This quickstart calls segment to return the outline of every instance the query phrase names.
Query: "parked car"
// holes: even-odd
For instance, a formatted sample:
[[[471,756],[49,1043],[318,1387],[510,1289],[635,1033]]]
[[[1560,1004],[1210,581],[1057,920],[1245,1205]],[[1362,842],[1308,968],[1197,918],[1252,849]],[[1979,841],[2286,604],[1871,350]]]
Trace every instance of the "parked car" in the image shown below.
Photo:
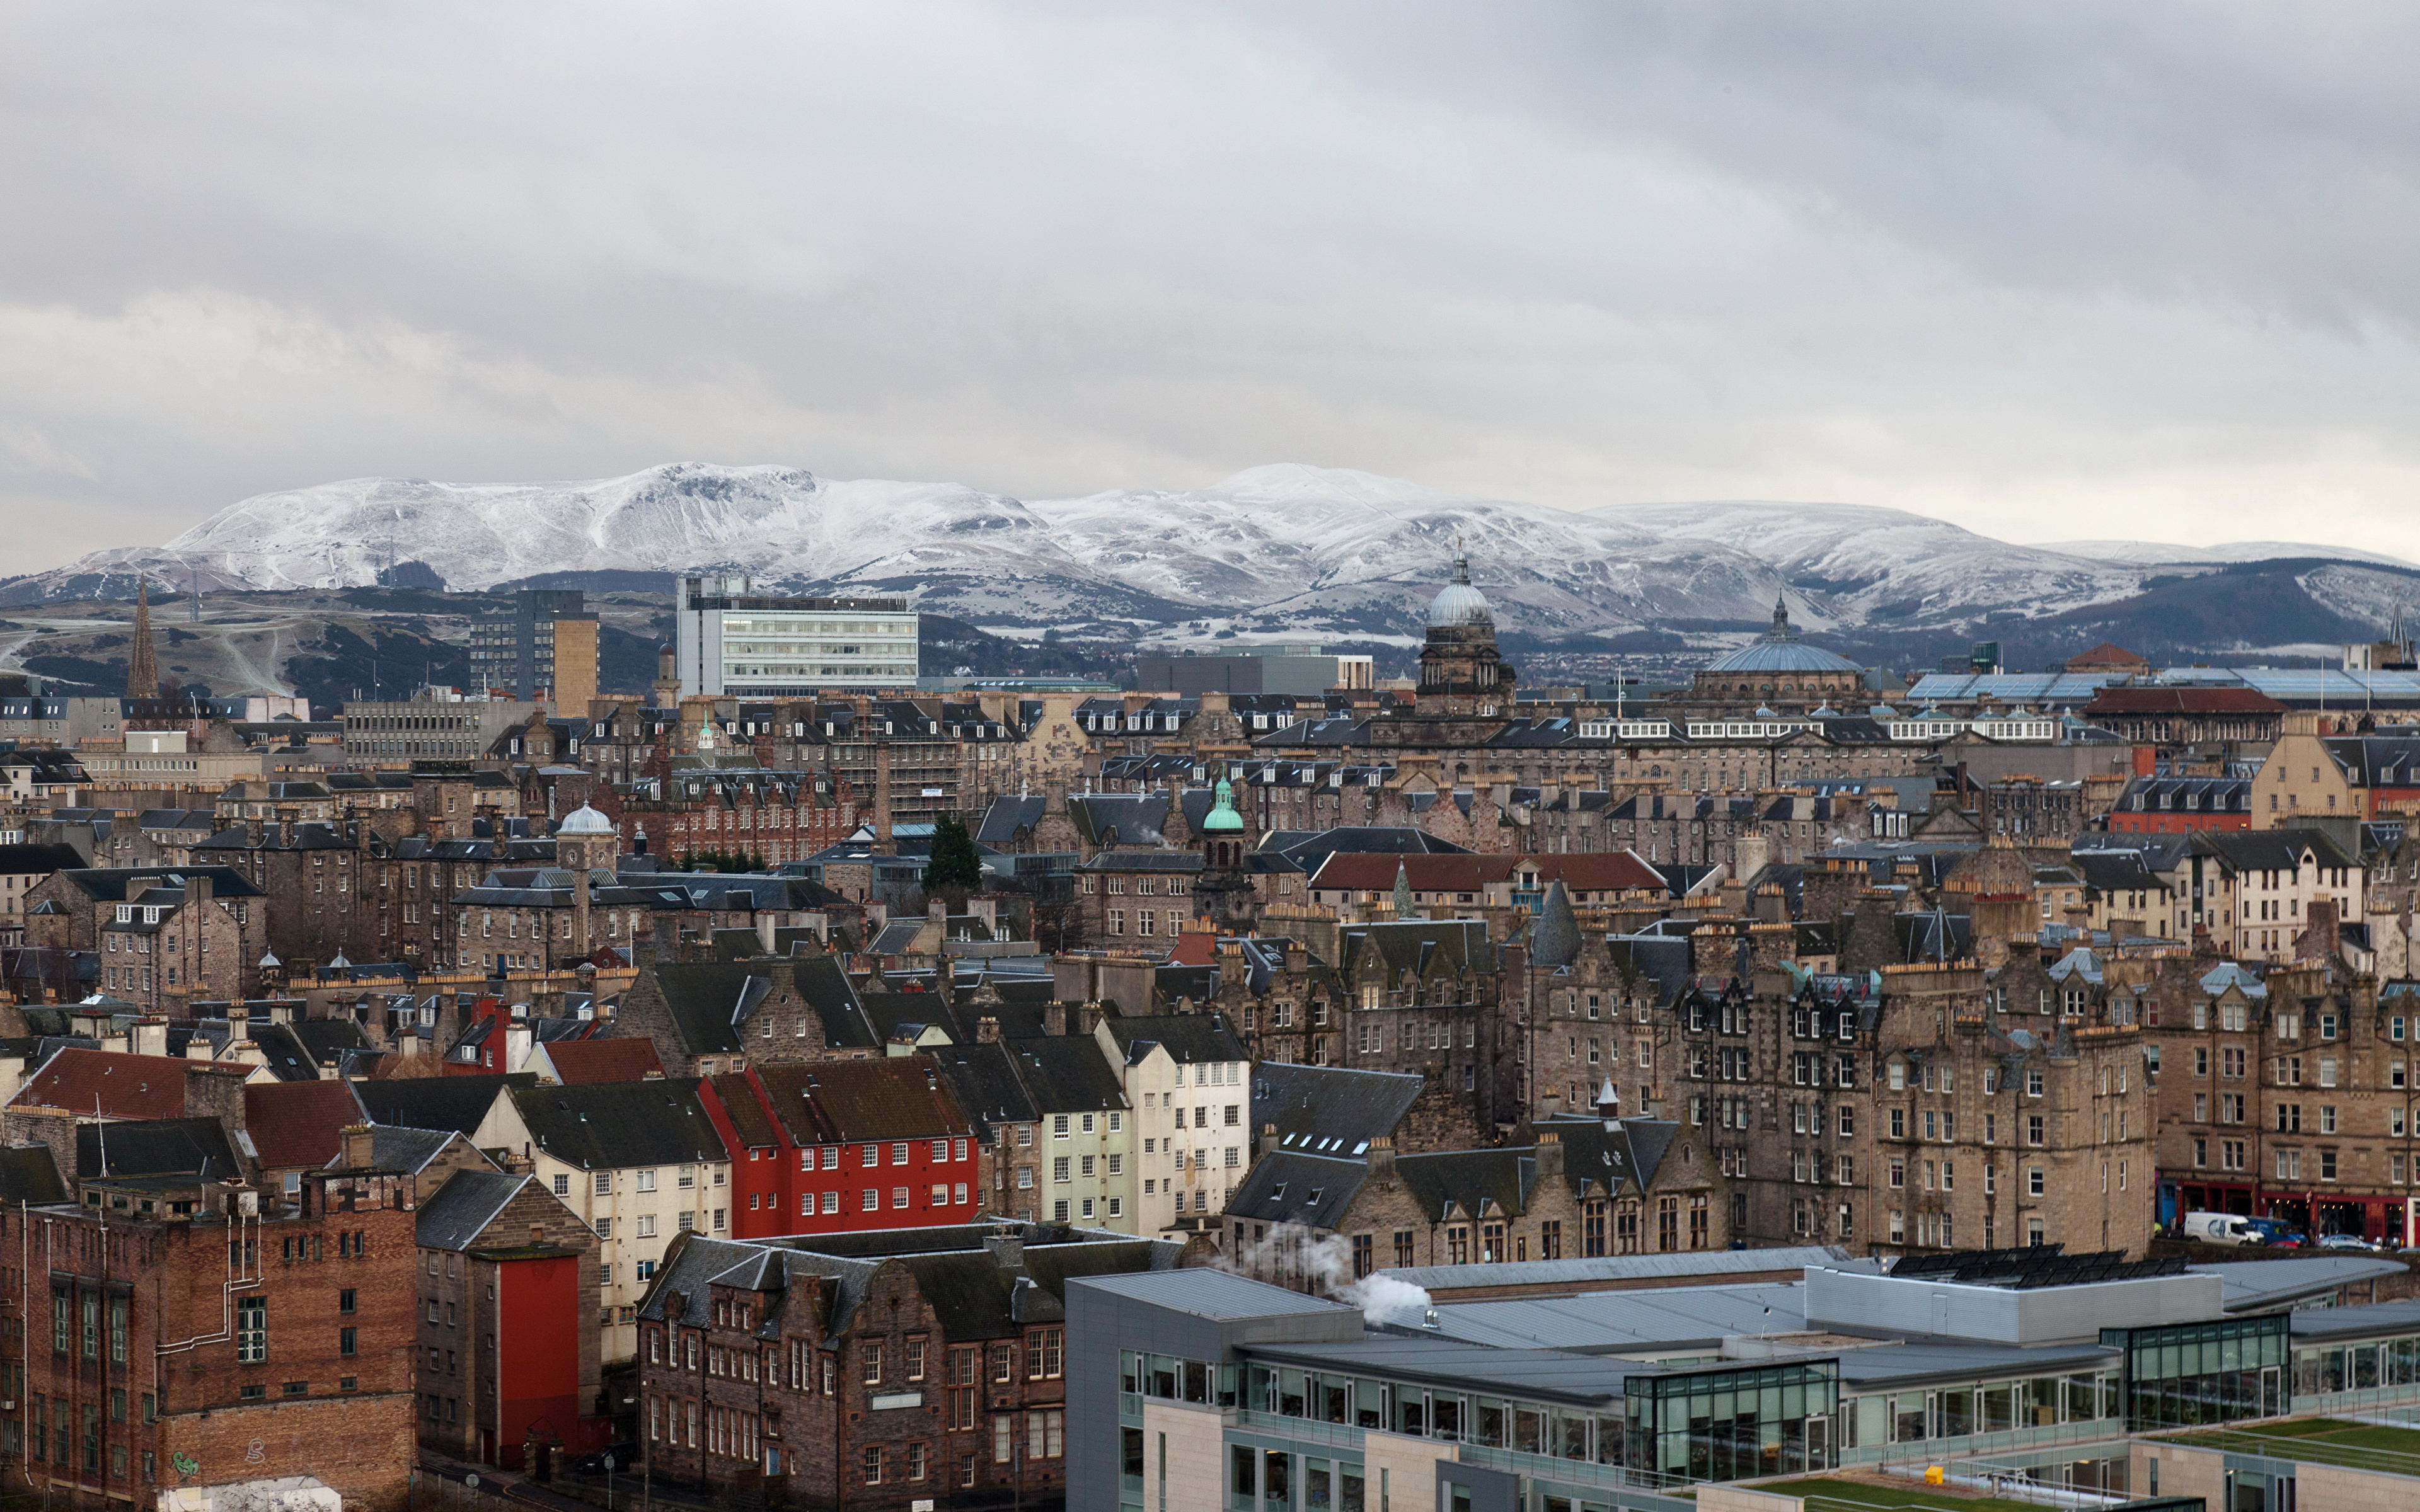
[[[612,1458],[613,1470],[617,1473],[635,1471],[641,1445],[635,1441],[613,1443],[578,1460],[575,1469],[583,1473],[597,1474],[605,1473],[607,1457]]]
[[[2325,1250],[2371,1252],[2376,1248],[2368,1240],[2354,1234],[2331,1234],[2321,1237],[2318,1242],[2317,1247]]]

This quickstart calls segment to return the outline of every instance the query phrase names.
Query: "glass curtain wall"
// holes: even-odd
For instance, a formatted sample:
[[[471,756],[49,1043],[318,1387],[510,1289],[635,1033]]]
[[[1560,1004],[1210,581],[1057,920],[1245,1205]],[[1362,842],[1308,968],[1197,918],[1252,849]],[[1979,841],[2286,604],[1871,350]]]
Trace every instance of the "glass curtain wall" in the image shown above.
[[[2285,1413],[2288,1398],[2288,1318],[2284,1314],[2153,1327],[2102,1330],[2102,1344],[2122,1349],[2124,1408],[2130,1429],[2207,1424]]]

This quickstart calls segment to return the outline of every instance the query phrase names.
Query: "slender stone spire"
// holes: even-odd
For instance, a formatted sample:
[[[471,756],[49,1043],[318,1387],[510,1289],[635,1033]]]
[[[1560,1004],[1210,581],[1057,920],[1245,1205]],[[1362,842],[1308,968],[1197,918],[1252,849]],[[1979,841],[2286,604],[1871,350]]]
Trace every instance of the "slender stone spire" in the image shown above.
[[[138,576],[138,598],[132,633],[132,641],[128,676],[127,697],[152,701],[161,696],[161,681],[155,658],[147,599],[147,579]]]

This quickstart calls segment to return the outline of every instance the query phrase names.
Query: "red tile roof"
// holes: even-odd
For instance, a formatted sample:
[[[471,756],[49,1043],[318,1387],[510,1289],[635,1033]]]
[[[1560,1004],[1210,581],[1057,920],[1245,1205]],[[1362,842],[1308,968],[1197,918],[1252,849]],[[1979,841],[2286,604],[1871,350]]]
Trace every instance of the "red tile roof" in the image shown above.
[[[2086,718],[2107,715],[2209,714],[2238,713],[2276,714],[2286,712],[2288,706],[2246,687],[2113,687],[2100,688],[2082,713]]]
[[[2118,666],[2148,668],[2149,664],[2145,657],[2109,642],[2104,642],[2067,659],[2065,664],[2070,671]]]
[[[666,1074],[653,1041],[642,1037],[555,1041],[542,1046],[563,1085],[583,1085],[612,1082],[633,1082]]]
[[[775,1112],[798,1144],[928,1138],[970,1134],[970,1128],[948,1084],[933,1075],[933,1063],[922,1056],[881,1059],[766,1066],[753,1069]]]
[[[246,1130],[264,1168],[324,1167],[338,1153],[340,1129],[370,1120],[349,1083],[342,1080],[255,1083],[244,1088]]]
[[[22,1088],[13,1101],[19,1105],[57,1107],[88,1116],[97,1110],[104,1116],[124,1119],[172,1119],[186,1116],[185,1083],[189,1071],[204,1066],[179,1057],[112,1053],[91,1048],[69,1047],[59,1050]],[[250,1067],[229,1068],[237,1073],[249,1073]]]

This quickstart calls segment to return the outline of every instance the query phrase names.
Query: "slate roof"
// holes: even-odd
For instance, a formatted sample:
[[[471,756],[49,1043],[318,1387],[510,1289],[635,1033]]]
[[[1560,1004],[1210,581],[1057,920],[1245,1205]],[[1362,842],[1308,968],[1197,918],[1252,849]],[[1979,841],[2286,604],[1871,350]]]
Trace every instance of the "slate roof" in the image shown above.
[[[1262,1153],[1235,1190],[1224,1211],[1226,1216],[1270,1223],[1284,1222],[1332,1231],[1369,1175],[1365,1159],[1323,1156],[1297,1151],[1278,1150]]]
[[[61,843],[28,842],[0,845],[0,874],[16,875],[46,874],[56,872],[83,869],[85,857],[71,846]]]
[[[659,962],[651,968],[683,1047],[690,1055],[743,1052],[739,1026],[771,991],[772,982],[763,964],[707,962]]]
[[[728,1161],[724,1141],[703,1108],[694,1078],[652,1082],[565,1087],[515,1088],[509,1094],[535,1145],[561,1160],[590,1169],[656,1166]]]
[[[464,1137],[450,1130],[427,1130],[380,1124],[372,1128],[372,1159],[375,1168],[416,1175],[442,1154],[455,1138]]]
[[[860,1002],[839,955],[793,957],[794,987],[819,1017],[828,1045],[836,1049],[873,1049],[883,1043]]]
[[[2298,865],[2304,850],[2311,851],[2316,866],[2353,868],[2360,864],[2324,830],[2281,828],[2264,830],[2198,831],[2192,838],[2195,850],[2222,856],[2239,872],[2272,869],[2291,871]]]
[[[0,1149],[0,1202],[9,1205],[44,1206],[68,1202],[70,1196],[49,1145],[30,1145]]]
[[[175,1119],[83,1123],[76,1126],[78,1179],[110,1176],[201,1175],[219,1180],[242,1174],[247,1167],[239,1158],[221,1121],[213,1118]]]
[[[339,1156],[339,1132],[346,1126],[370,1121],[352,1085],[342,1080],[314,1080],[246,1085],[245,1089],[245,1126],[263,1167],[324,1167]]]
[[[334,1066],[346,1052],[373,1048],[361,1026],[350,1019],[326,1018],[292,1021],[284,1026],[316,1062],[324,1067]]]
[[[353,1084],[373,1122],[432,1130],[449,1130],[468,1135],[474,1134],[499,1097],[509,1088],[535,1087],[535,1074],[519,1072],[508,1075],[472,1075],[361,1081]]]
[[[1070,795],[1065,803],[1082,843],[1094,846],[1126,844],[1156,845],[1164,841],[1170,801],[1165,794],[1115,795],[1097,794]]]
[[[113,903],[125,902],[127,884],[137,879],[147,879],[160,886],[181,888],[188,878],[204,878],[211,882],[213,894],[217,898],[250,898],[265,896],[262,890],[232,867],[198,865],[180,868],[150,867],[103,869],[70,869],[61,872],[96,902]]]
[[[1278,831],[1269,837],[1262,849],[1281,856],[1307,872],[1315,872],[1329,856],[1341,853],[1401,856],[1419,855],[1471,855],[1469,851],[1412,826],[1342,826],[1325,831]],[[1387,886],[1391,887],[1392,873],[1389,868]]]
[[[1136,1017],[1110,1014],[1101,1021],[1130,1064],[1138,1063],[1156,1043],[1179,1065],[1249,1060],[1249,1055],[1222,1014],[1214,1012]]]
[[[1041,1112],[1016,1071],[1013,1045],[997,1042],[975,1042],[935,1047],[924,1054],[939,1066],[954,1088],[959,1107],[971,1118],[978,1134],[987,1137],[994,1125],[1039,1122]]]
[[[1277,1133],[1267,1148],[1360,1158],[1373,1137],[1391,1136],[1426,1084],[1420,1075],[1263,1061],[1252,1067],[1250,1126],[1258,1132],[1274,1125]]]
[[[1039,796],[1005,796],[994,799],[985,813],[972,838],[979,843],[990,846],[1002,846],[1021,842],[1041,823],[1047,812],[1047,798]]]
[[[418,1248],[459,1252],[472,1248],[502,1211],[535,1178],[532,1175],[466,1169],[451,1173],[443,1186],[418,1208],[415,1224],[415,1242]]]
[[[1034,1106],[1044,1115],[1127,1108],[1128,1103],[1117,1070],[1103,1053],[1097,1041],[1089,1036],[1047,1036],[1016,1041],[1008,1046]]]

